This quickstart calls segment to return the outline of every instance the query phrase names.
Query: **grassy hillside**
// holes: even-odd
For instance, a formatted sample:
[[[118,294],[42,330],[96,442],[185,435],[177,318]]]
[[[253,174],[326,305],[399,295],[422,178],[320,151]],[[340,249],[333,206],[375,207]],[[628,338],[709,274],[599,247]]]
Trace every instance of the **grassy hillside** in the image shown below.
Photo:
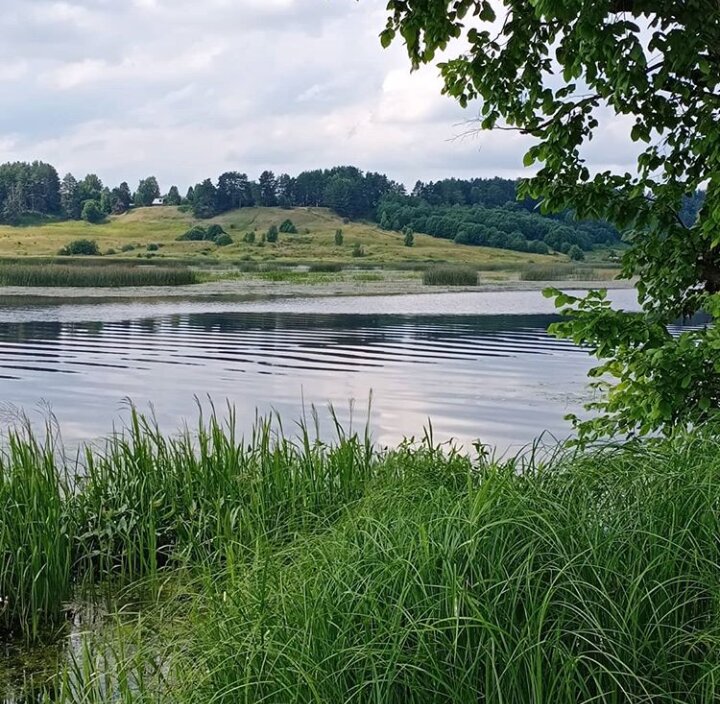
[[[55,255],[61,247],[73,240],[83,238],[96,240],[102,252],[115,250],[114,258],[145,256],[148,244],[162,245],[153,255],[157,257],[190,257],[207,262],[246,259],[283,262],[327,260],[350,263],[369,263],[456,262],[512,268],[524,263],[550,263],[567,258],[518,253],[505,250],[462,245],[416,233],[414,247],[404,247],[402,234],[382,230],[373,224],[346,222],[325,208],[298,208],[290,210],[275,208],[246,208],[230,212],[208,221],[199,222],[204,226],[214,222],[221,224],[236,242],[222,249],[209,242],[179,242],[175,239],[197,222],[190,213],[183,213],[173,206],[137,209],[123,215],[111,217],[105,224],[95,225],[77,221],[48,223],[18,227],[0,226],[0,257]],[[260,237],[273,224],[278,226],[289,217],[299,230],[297,235],[280,235],[279,243],[260,245]],[[354,243],[361,243],[367,255],[361,259],[353,258],[352,253]],[[242,243],[244,232],[256,230],[256,244]],[[341,247],[333,244],[336,229],[343,229],[344,243]],[[123,252],[122,248],[130,245],[135,249]]]

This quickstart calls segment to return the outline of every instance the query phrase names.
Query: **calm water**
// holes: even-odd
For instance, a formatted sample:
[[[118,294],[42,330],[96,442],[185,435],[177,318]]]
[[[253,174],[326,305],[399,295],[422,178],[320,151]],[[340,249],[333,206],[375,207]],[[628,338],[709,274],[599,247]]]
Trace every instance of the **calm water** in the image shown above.
[[[287,425],[315,404],[327,426],[327,405],[332,402],[344,423],[364,424],[371,394],[370,425],[375,439],[384,444],[421,432],[431,418],[436,439],[479,440],[507,449],[528,443],[543,429],[561,438],[569,432],[562,416],[578,409],[587,396],[584,375],[592,362],[582,350],[546,335],[547,326],[555,319],[551,303],[534,292],[504,292],[245,303],[217,301],[37,303],[0,302],[0,417],[12,418],[21,407],[37,422],[51,409],[58,419],[66,442],[99,438],[128,416],[124,401],[129,398],[144,411],[152,407],[163,429],[172,430],[196,415],[196,397],[210,397],[221,407],[227,398],[236,408],[240,423],[248,428],[257,412],[279,411]],[[616,291],[612,298],[627,308],[635,303],[632,291]]]

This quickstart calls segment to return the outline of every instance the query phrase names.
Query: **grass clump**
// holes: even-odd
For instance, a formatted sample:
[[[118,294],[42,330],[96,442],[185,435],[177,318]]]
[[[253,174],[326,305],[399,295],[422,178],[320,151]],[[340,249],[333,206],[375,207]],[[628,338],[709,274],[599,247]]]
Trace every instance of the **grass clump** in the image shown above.
[[[716,610],[720,487],[718,434],[710,428],[689,436],[554,458],[548,464],[531,457],[496,464],[425,443],[389,451],[362,452],[360,482],[350,480],[348,457],[358,457],[356,447],[339,444],[335,462],[325,461],[312,471],[307,448],[290,463],[275,461],[258,477],[265,486],[242,482],[250,490],[235,516],[249,509],[247,532],[206,520],[210,535],[227,532],[218,543],[198,541],[210,551],[220,546],[222,561],[200,564],[197,579],[185,588],[182,606],[162,612],[181,624],[163,647],[128,647],[142,640],[136,633],[122,635],[113,652],[131,651],[121,677],[149,679],[162,661],[167,669],[151,701],[307,703],[340,701],[389,703],[531,702],[569,704],[581,702],[715,702],[720,692],[720,619]],[[74,691],[87,691],[100,679],[94,652],[76,665]],[[204,507],[224,505],[206,500],[218,490],[204,486],[205,475],[191,486],[200,496],[191,524]],[[298,459],[304,467],[298,478],[280,479]],[[122,701],[147,701],[138,694]]]
[[[170,438],[136,412],[124,434],[112,436],[104,450],[87,449],[72,492],[65,490],[62,457],[19,435],[9,450],[15,473],[5,473],[1,506],[23,527],[0,532],[4,556],[19,554],[28,569],[9,572],[3,587],[39,595],[27,613],[52,613],[71,578],[161,578],[164,586],[177,566],[184,570],[169,599],[99,642],[88,638],[59,678],[53,702],[106,702],[109,691],[128,704],[151,701],[185,704],[364,702],[390,704],[530,702],[568,704],[581,702],[712,703],[720,696],[720,623],[716,567],[720,562],[720,436],[715,425],[663,440],[651,440],[584,452],[559,451],[546,458],[531,454],[500,462],[435,445],[430,437],[389,450],[374,448],[367,436],[347,435],[337,426],[338,440],[326,445],[303,425],[297,438],[287,438],[278,424],[262,420],[247,439],[237,436],[231,411],[227,423],[213,415],[193,432]],[[32,545],[48,545],[53,571],[33,559]],[[57,520],[67,528],[60,535],[48,529]],[[166,631],[155,639],[147,636],[159,623]]]
[[[309,265],[309,271],[313,273],[336,273],[341,272],[343,268],[341,263],[337,262],[314,262]]]
[[[143,267],[115,264],[103,266],[68,264],[49,264],[0,264],[0,286],[46,287],[121,287],[144,286],[176,286],[196,283],[196,274],[186,267]]]
[[[528,266],[521,271],[520,278],[524,281],[546,281],[569,280],[593,280],[599,277],[599,272],[592,268],[585,266],[581,266],[570,264],[556,264],[552,265],[542,264],[536,264]]]
[[[305,428],[299,442],[287,438],[268,420],[258,422],[248,439],[237,437],[231,410],[227,425],[213,415],[192,433],[188,431],[178,436],[164,436],[152,421],[133,410],[128,428],[110,437],[104,449],[86,448],[80,464],[67,464],[63,453],[56,453],[51,443],[39,443],[30,432],[9,435],[6,448],[0,456],[0,508],[4,516],[0,528],[0,591],[9,598],[0,605],[0,635],[16,632],[31,640],[60,616],[71,583],[113,579],[129,580],[154,577],[162,567],[225,562],[236,550],[238,555],[263,543],[283,544],[299,533],[311,531],[340,515],[349,501],[359,498],[376,468],[367,438],[343,435],[335,447],[312,440]]]
[[[476,269],[466,266],[442,265],[428,267],[423,273],[423,282],[425,285],[452,286],[475,286],[478,282],[478,273]]]
[[[0,642],[15,636],[27,639],[37,638],[45,628],[62,618],[62,605],[71,594],[72,574],[72,527],[68,524],[65,504],[68,496],[64,474],[58,470],[51,434],[43,445],[28,432],[10,433],[0,457]]]

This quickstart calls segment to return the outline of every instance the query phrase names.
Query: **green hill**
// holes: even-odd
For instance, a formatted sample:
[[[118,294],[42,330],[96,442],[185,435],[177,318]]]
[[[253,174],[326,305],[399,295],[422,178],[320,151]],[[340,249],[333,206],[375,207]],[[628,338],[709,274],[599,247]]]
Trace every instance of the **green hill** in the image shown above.
[[[210,220],[199,221],[176,207],[137,208],[125,214],[109,218],[107,222],[95,225],[80,221],[61,221],[21,226],[0,226],[0,257],[51,256],[74,239],[94,239],[103,253],[110,258],[123,258],[147,255],[147,245],[159,245],[153,256],[163,258],[191,258],[201,262],[214,262],[248,260],[288,263],[312,261],[332,261],[346,263],[374,263],[387,265],[432,262],[453,262],[513,268],[525,263],[548,263],[566,259],[565,257],[518,253],[507,250],[456,244],[451,241],[416,233],[413,247],[405,247],[403,234],[383,230],[371,223],[346,221],[325,208],[299,208],[289,209],[252,207],[231,211]],[[211,242],[177,241],[178,237],[196,224],[206,227],[213,223],[219,223],[235,241],[229,246],[219,247]],[[280,226],[288,217],[297,228],[297,234],[280,234],[278,242],[261,244],[262,235],[273,225]],[[365,256],[360,260],[352,255],[355,243],[361,243]],[[244,233],[255,231],[255,244],[243,242]],[[335,233],[340,228],[343,233],[343,246],[335,245]]]

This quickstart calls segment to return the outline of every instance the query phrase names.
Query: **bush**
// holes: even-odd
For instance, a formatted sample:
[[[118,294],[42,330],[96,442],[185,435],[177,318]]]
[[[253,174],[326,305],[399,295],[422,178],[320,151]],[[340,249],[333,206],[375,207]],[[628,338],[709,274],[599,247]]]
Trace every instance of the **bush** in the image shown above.
[[[113,248],[109,248],[104,254],[107,256],[111,256],[116,254],[116,250]]]
[[[220,247],[227,246],[233,244],[233,240],[231,236],[227,233],[223,233],[215,238],[215,244]]]
[[[582,261],[585,259],[585,255],[582,249],[576,245],[572,245],[567,252],[567,254],[571,261]]]
[[[352,256],[358,258],[366,256],[365,250],[361,243],[355,243],[352,250]]]
[[[296,227],[290,219],[286,219],[280,226],[279,231],[282,233],[295,234],[298,232]]]
[[[423,283],[426,285],[469,286],[475,286],[478,282],[478,271],[468,266],[439,265],[431,267],[423,273]]]
[[[249,231],[251,232],[246,232],[243,237],[243,242],[251,244],[255,242],[255,232],[253,231]]]
[[[344,238],[343,233],[341,229],[337,229],[335,233],[334,240],[336,246],[342,246],[343,244]]]
[[[408,225],[403,229],[404,241],[404,246],[408,247],[412,247],[414,244],[414,233],[412,229]]]
[[[194,226],[183,234],[176,238],[177,241],[202,241],[207,239],[207,233],[206,229],[200,226]]]
[[[154,252],[159,250],[159,245],[155,243],[149,243],[146,248],[148,252]]]
[[[272,225],[268,230],[265,236],[265,240],[270,243],[278,242],[278,229],[276,225]]]
[[[120,250],[122,252],[129,252],[134,250],[135,249],[135,245],[131,244],[128,243],[123,245]]]
[[[92,224],[97,224],[103,222],[105,219],[105,214],[96,201],[92,200],[89,200],[84,203],[81,214],[82,219]]]
[[[95,240],[79,239],[71,242],[59,250],[58,254],[61,256],[96,256],[100,255],[100,251]]]
[[[217,237],[221,235],[226,234],[223,228],[218,224],[211,224],[206,231],[205,239],[211,241],[216,241]]]

